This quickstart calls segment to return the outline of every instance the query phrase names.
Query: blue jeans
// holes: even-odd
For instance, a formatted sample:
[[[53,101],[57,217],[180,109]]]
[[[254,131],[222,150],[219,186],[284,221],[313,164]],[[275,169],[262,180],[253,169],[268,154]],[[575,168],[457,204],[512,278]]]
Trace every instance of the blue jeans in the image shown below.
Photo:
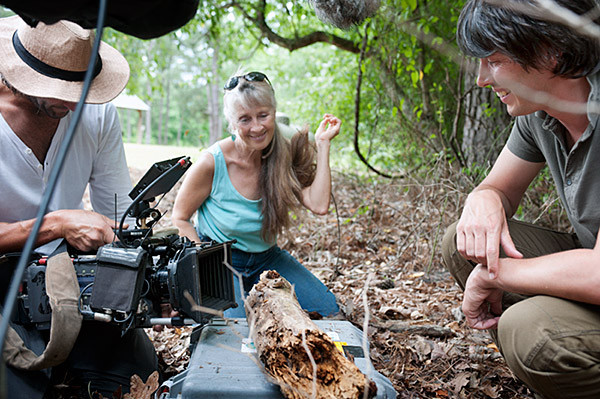
[[[275,270],[292,284],[301,307],[309,312],[317,312],[323,316],[330,316],[340,312],[334,295],[321,281],[286,251],[276,245],[261,253],[250,253],[232,248],[232,259],[231,264],[242,276],[245,296],[259,280],[261,273],[266,270]],[[239,307],[225,310],[225,317],[234,318],[245,318],[245,312],[238,279],[234,274],[235,297]]]

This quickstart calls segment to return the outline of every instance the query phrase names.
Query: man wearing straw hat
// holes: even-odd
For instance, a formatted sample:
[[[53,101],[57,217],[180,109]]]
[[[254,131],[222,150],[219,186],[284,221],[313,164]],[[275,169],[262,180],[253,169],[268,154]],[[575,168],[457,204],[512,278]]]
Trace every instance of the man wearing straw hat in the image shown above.
[[[72,113],[81,95],[84,76],[92,52],[93,33],[71,22],[61,21],[52,25],[39,24],[33,29],[16,16],[0,19],[0,116],[0,255],[20,250],[28,237],[59,148],[72,118]],[[122,143],[120,126],[114,106],[108,103],[124,89],[129,77],[129,66],[123,56],[113,48],[102,42],[94,72],[94,76],[78,126],[38,237],[39,252],[48,255],[56,249],[58,241],[65,240],[74,248],[84,251],[93,250],[113,240],[114,218],[121,216],[129,204],[130,180]],[[70,354],[60,366],[52,368],[52,379],[63,379],[66,372],[82,384],[83,391],[98,392],[109,398],[120,385],[127,393],[130,377],[135,373],[145,380],[157,367],[157,359],[152,345],[142,329],[134,329],[121,338],[121,329],[106,324],[87,322],[82,324]],[[25,365],[7,360],[6,376],[9,398],[42,398],[49,384],[51,375],[47,362]],[[47,340],[34,328],[12,324],[27,347],[37,355],[44,351]],[[0,264],[0,293],[4,299],[12,271],[8,264]],[[94,212],[82,210],[82,198],[88,182]]]

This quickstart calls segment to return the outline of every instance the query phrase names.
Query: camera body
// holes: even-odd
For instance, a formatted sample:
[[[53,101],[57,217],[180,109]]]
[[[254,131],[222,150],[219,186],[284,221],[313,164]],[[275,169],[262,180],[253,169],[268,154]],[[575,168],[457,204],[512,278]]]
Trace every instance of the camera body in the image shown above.
[[[156,324],[205,324],[216,314],[231,307],[236,306],[232,272],[226,264],[231,257],[231,242],[219,243],[214,242],[194,243],[172,231],[167,230],[153,236],[152,228],[162,215],[158,210],[149,204],[154,201],[154,196],[168,192],[191,164],[186,157],[155,163],[131,192],[133,202],[122,219],[117,234],[120,240],[100,247],[94,255],[71,255],[80,288],[79,309],[85,320],[95,320],[119,324],[124,332],[131,328],[146,327]],[[50,327],[51,311],[45,289],[45,270],[47,258],[42,257],[33,261],[26,270],[19,295],[16,321],[22,324],[33,324],[39,329],[46,329]],[[137,228],[132,230],[121,229],[126,216],[136,217]],[[173,318],[162,318],[162,306],[167,304],[180,315]]]

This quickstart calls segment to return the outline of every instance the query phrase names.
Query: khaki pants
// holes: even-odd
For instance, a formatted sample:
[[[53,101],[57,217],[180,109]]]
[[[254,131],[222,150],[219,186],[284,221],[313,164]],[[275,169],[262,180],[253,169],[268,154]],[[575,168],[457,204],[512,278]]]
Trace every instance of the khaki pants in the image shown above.
[[[590,305],[548,296],[538,296],[528,297],[509,293],[505,293],[503,304],[504,311],[499,321],[498,330],[490,330],[490,334],[500,349],[510,369],[540,397],[552,399],[600,398],[600,306]],[[509,229],[516,247],[526,257],[533,257],[581,247],[575,235],[557,232],[518,221],[509,221]],[[446,266],[462,289],[475,264],[464,259],[456,250],[456,223],[448,228],[442,244],[442,253]]]

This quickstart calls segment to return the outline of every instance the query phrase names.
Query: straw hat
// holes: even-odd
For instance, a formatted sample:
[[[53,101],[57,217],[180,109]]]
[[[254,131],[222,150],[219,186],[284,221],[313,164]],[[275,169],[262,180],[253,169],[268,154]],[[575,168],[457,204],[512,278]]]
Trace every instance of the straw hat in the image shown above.
[[[69,21],[60,21],[55,24],[49,25],[39,22],[36,28],[31,27],[17,16],[0,19],[0,72],[9,83],[20,92],[33,97],[52,98],[73,102],[79,101],[83,85],[83,78],[91,56],[95,33]],[[93,80],[86,101],[88,103],[105,103],[115,98],[124,88],[129,78],[129,65],[123,56],[114,48],[102,42],[99,48],[100,61],[96,66],[97,74]]]

